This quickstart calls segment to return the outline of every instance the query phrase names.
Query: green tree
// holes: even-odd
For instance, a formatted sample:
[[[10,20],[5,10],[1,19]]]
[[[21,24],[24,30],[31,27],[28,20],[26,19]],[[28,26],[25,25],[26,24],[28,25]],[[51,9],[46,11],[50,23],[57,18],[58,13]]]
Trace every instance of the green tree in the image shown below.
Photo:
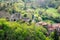
[[[54,40],[59,40],[59,38],[58,31],[56,29],[54,32]]]

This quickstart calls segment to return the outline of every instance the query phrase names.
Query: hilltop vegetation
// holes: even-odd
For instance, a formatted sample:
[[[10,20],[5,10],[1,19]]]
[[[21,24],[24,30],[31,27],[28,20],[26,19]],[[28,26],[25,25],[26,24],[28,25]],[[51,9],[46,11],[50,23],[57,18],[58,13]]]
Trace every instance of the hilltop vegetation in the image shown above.
[[[60,6],[59,6],[59,3],[60,1],[59,0],[54,0],[54,1],[52,1],[53,3],[51,3],[51,0],[47,1],[47,0],[44,0],[44,1],[40,0],[40,1],[38,0],[37,2],[39,1],[39,3],[36,3],[36,1],[32,1],[32,0],[29,1],[29,0],[24,1],[24,0],[16,0],[16,1],[13,1],[11,0],[12,2],[9,2],[9,0],[8,0],[8,2],[6,1],[1,0],[1,2],[0,2],[0,9],[2,11],[3,10],[9,12],[9,14],[20,13],[23,16],[25,15],[31,19],[35,18],[36,19],[39,21],[47,19],[46,20],[50,20],[57,23],[60,22],[59,20],[60,20],[60,16],[59,15],[60,15],[60,12],[59,11],[60,11]],[[39,4],[40,6],[34,4]],[[42,5],[42,3],[45,3]],[[47,2],[46,4],[45,2]],[[16,1],[18,1],[16,2]],[[43,2],[41,3],[41,2]],[[50,2],[48,3],[48,2]],[[41,6],[43,6],[41,7]],[[56,7],[56,6],[58,6]],[[40,19],[42,19],[40,20]],[[35,2],[35,3],[34,3]],[[50,4],[51,3],[51,4]],[[45,6],[46,5],[46,6]],[[55,5],[55,6],[54,5]]]

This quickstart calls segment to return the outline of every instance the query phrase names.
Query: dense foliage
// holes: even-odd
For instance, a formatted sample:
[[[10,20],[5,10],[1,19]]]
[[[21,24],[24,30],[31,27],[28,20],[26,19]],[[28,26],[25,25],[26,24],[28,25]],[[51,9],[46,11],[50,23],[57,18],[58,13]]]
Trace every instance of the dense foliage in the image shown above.
[[[4,19],[0,19],[0,40],[46,40],[46,36],[45,35],[47,31],[46,29],[41,26],[39,27],[35,26],[34,24],[29,26],[25,23],[21,24],[20,24],[16,22],[8,22]]]
[[[0,40],[60,40],[60,36],[57,35],[58,33],[56,30],[50,33],[48,33],[48,30],[44,27],[46,26],[36,26],[35,24],[41,21],[43,21],[49,24],[60,23],[60,0],[0,0],[0,16],[1,14],[0,19]],[[12,16],[14,14],[17,13],[21,14],[22,18],[29,18],[30,20],[29,22],[25,22],[21,19],[20,21],[20,19],[16,21],[15,20],[13,21],[9,21],[10,19],[11,14]],[[7,14],[9,16],[9,18],[6,17],[6,16]],[[5,12],[9,13],[8,14],[4,13]]]

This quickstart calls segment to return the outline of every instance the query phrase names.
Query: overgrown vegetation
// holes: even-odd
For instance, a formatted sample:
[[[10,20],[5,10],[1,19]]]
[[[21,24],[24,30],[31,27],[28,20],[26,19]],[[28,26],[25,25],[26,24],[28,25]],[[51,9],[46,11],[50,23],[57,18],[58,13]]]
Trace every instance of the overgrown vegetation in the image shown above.
[[[45,28],[46,27],[41,25],[39,26],[37,25],[36,27],[36,23],[41,22],[41,21],[45,22],[49,24],[60,23],[60,0],[12,0],[14,1],[10,0],[0,0],[0,40],[60,40],[60,35],[57,34],[59,34],[55,29],[53,32],[49,33],[49,31]],[[13,17],[14,21],[10,21],[11,16],[10,18],[10,16],[15,14],[16,12],[18,15],[18,13],[22,16],[21,19],[20,19],[16,21],[15,20]],[[30,19],[28,22],[26,20],[28,19]],[[25,20],[23,20],[25,18],[27,19]],[[16,18],[17,20],[17,17]]]
[[[21,24],[20,24],[16,22],[8,22],[4,19],[0,19],[0,40],[46,40],[46,36],[45,35],[47,31],[46,29],[42,27],[43,26],[38,27],[33,24],[29,26],[25,23]]]

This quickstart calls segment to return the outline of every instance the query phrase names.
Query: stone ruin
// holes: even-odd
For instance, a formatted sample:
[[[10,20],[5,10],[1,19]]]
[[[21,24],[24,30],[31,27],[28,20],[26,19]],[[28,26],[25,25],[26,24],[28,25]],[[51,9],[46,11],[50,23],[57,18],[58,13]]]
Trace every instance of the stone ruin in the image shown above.
[[[10,20],[11,21],[16,21],[22,19],[22,15],[21,17],[20,13],[15,13],[11,15]]]
[[[0,18],[8,18],[6,17],[10,18],[10,14],[9,13],[4,11],[0,11]]]
[[[9,21],[16,21],[20,20],[24,21],[28,23],[30,21],[32,20],[26,17],[24,17],[19,13],[17,13],[11,14],[5,11],[0,11],[0,18],[5,18]]]
[[[30,23],[28,22],[32,20],[28,19],[30,18],[24,17],[19,13],[15,13],[13,14],[12,14],[9,20],[11,21],[15,21],[22,20],[20,21],[25,22]]]

